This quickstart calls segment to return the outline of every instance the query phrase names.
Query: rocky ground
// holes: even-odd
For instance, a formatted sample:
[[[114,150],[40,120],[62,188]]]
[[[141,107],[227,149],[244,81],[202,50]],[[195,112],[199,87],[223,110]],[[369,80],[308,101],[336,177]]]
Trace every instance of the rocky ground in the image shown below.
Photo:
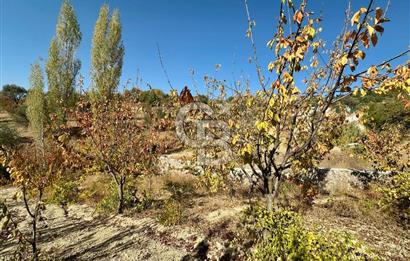
[[[194,207],[185,214],[188,218],[185,223],[174,227],[166,227],[159,224],[155,217],[146,216],[114,215],[102,217],[95,214],[95,209],[86,205],[69,205],[67,216],[61,207],[49,203],[43,215],[44,219],[39,225],[40,239],[40,248],[43,254],[53,260],[57,258],[64,260],[191,260],[197,255],[198,247],[206,240],[209,227],[236,215],[245,208],[244,204],[234,200],[226,204],[227,198],[223,198],[212,202],[207,198],[200,198],[195,201]],[[12,199],[18,191],[16,188],[10,187],[0,189],[0,200],[6,199],[6,203],[11,210],[14,217],[18,217],[19,229],[24,232],[28,232],[30,219],[21,200]],[[0,241],[0,260],[13,260],[13,254],[16,248],[16,243],[12,240]]]
[[[194,198],[186,210],[184,220],[177,226],[165,227],[158,223],[156,216],[149,213],[138,215],[129,214],[123,215],[99,216],[95,214],[95,209],[89,206],[76,204],[68,206],[68,216],[59,206],[48,204],[44,214],[44,219],[40,225],[40,248],[44,254],[53,260],[57,259],[64,260],[203,260],[207,257],[220,257],[224,252],[224,242],[234,239],[234,231],[241,211],[247,206],[247,202],[224,196]],[[387,260],[410,260],[410,232],[398,226],[389,219],[382,216],[378,217],[363,217],[362,213],[353,207],[347,208],[330,207],[329,202],[341,201],[354,207],[355,203],[343,197],[332,197],[322,196],[315,200],[313,207],[302,212],[304,224],[312,229],[321,231],[338,230],[348,231],[364,242],[378,254]],[[18,217],[20,230],[28,232],[29,220],[22,201],[12,199],[17,192],[16,188],[9,187],[0,189],[0,199],[6,199],[7,205],[11,208],[13,215]],[[16,246],[14,241],[0,241],[0,260],[13,260],[12,255]]]

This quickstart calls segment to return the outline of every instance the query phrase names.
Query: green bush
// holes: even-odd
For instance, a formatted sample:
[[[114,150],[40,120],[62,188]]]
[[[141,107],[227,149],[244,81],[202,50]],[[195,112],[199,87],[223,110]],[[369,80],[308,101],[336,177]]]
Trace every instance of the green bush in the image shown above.
[[[195,186],[192,182],[188,181],[182,181],[178,182],[171,180],[167,180],[164,185],[165,189],[171,193],[171,198],[176,200],[180,200],[182,201],[190,197],[195,194]]]
[[[149,209],[155,206],[157,202],[151,193],[144,191],[142,194],[141,198],[138,198],[138,200],[135,204],[134,206],[137,212],[141,212],[145,210]]]
[[[78,184],[74,181],[68,180],[64,180],[59,182],[53,187],[53,188],[49,197],[49,201],[52,203],[61,204],[69,204],[77,202],[79,197],[80,192],[78,188]]]
[[[98,202],[96,207],[96,211],[102,214],[111,213],[115,212],[117,210],[118,206],[119,199],[115,184],[112,182],[109,187],[108,191],[106,191],[106,195]]]
[[[180,223],[182,219],[184,210],[184,206],[179,202],[174,199],[170,198],[165,203],[158,217],[158,221],[162,224],[166,226],[171,226],[176,225]]]
[[[342,100],[342,103],[352,109],[353,112],[358,111],[363,111],[364,113],[363,117],[365,122],[365,125],[376,130],[380,130],[383,125],[390,124],[395,124],[399,123],[403,125],[406,131],[410,131],[410,110],[406,108],[404,103],[397,98],[398,93],[392,92],[384,94],[378,94],[371,92],[369,94],[363,97],[355,96],[350,96]]]
[[[306,230],[301,223],[301,218],[297,213],[290,211],[281,211],[270,213],[262,208],[257,207],[252,209],[248,209],[245,215],[245,223],[248,223],[248,234],[245,238],[255,238],[251,245],[252,249],[247,257],[251,260],[367,260],[373,257],[369,250],[364,247],[362,243],[354,239],[351,235],[341,232],[332,232],[325,234]]]
[[[18,145],[20,138],[16,130],[7,126],[6,124],[2,123],[0,123],[0,146],[9,147],[9,148]]]
[[[407,226],[410,226],[410,173],[401,173],[394,176],[390,182],[385,187],[381,188],[382,194],[383,192],[383,197],[381,202],[384,206],[388,207],[391,211],[397,215],[402,223]]]
[[[346,145],[352,143],[357,143],[360,139],[362,137],[362,133],[360,129],[353,123],[349,123],[342,126],[342,130],[341,134],[336,141],[337,145]]]
[[[161,90],[155,89],[150,89],[152,90],[142,91],[140,92],[138,97],[139,101],[150,105],[158,105],[165,101],[168,97],[168,95],[163,93]]]

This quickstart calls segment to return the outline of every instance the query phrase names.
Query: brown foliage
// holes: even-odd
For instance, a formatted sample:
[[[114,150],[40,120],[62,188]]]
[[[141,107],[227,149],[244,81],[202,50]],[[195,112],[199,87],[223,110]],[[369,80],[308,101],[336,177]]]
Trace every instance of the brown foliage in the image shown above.
[[[183,106],[194,102],[193,96],[192,95],[190,91],[186,85],[183,90],[181,92],[179,98],[181,106]]]

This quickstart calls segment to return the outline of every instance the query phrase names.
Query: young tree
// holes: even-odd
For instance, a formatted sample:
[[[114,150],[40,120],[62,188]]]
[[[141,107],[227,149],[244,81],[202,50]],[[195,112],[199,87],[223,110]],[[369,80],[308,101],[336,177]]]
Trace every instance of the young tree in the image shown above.
[[[44,87],[44,83],[42,71],[41,67],[39,63],[32,64],[30,79],[30,88],[27,97],[26,101],[27,109],[27,117],[29,121],[31,129],[35,132],[35,140],[41,149],[44,145],[44,134],[45,112],[45,104]]]
[[[117,187],[118,195],[118,206],[117,211],[119,214],[123,213],[125,201],[124,189],[128,180],[132,177],[137,177],[145,174],[149,174],[154,169],[157,156],[162,149],[157,143],[158,139],[157,134],[156,127],[155,115],[145,107],[131,99],[117,96],[110,101],[105,100],[94,103],[91,109],[89,104],[84,103],[80,103],[79,107],[76,112],[76,117],[85,135],[85,138],[78,147],[82,150],[72,151],[77,154],[79,159],[86,158],[85,167],[91,167],[111,176]]]
[[[94,99],[98,99],[102,97],[110,99],[112,97],[119,83],[123,63],[124,49],[121,38],[121,27],[119,11],[115,9],[113,13],[109,18],[109,6],[105,4],[100,8],[99,16],[95,25],[92,43],[92,65],[91,69],[92,85],[92,94]]]
[[[249,26],[247,35],[251,40],[254,53],[253,62],[255,62],[261,88],[255,96],[246,93],[235,98],[231,109],[234,111],[230,125],[234,131],[232,142],[243,160],[251,166],[253,174],[263,181],[263,190],[266,197],[268,210],[272,212],[274,200],[278,196],[279,186],[286,172],[299,173],[314,170],[321,157],[331,149],[333,136],[341,119],[333,109],[333,104],[340,98],[336,98],[338,94],[344,96],[359,92],[364,95],[369,91],[376,88],[388,90],[392,85],[387,81],[391,85],[368,84],[354,90],[350,86],[360,78],[369,79],[373,82],[377,82],[377,68],[385,63],[372,67],[360,73],[348,73],[347,69],[354,71],[361,60],[365,58],[365,50],[377,44],[378,38],[383,32],[383,23],[388,21],[380,7],[374,8],[374,1],[370,0],[368,6],[361,8],[350,18],[349,11],[342,33],[336,40],[332,50],[324,52],[324,42],[316,37],[320,31],[317,26],[322,20],[307,10],[307,1],[302,0],[298,6],[293,0],[280,1],[278,26],[274,38],[267,43],[268,47],[274,50],[275,59],[268,66],[268,70],[275,73],[269,86],[258,63],[253,36],[253,29],[255,22],[251,20],[247,4],[246,4]],[[304,87],[298,89],[297,74],[307,77],[303,80]],[[402,69],[390,72],[400,78],[405,77]],[[291,15],[287,17],[287,8]]]
[[[66,114],[65,110],[73,105],[75,101],[75,81],[81,66],[80,61],[75,56],[76,51],[80,43],[82,37],[76,15],[72,6],[68,0],[65,0],[62,5],[56,27],[56,35],[51,42],[49,50],[49,55],[46,66],[46,70],[49,86],[49,98],[50,110],[58,115],[60,120],[66,120]]]
[[[25,240],[31,245],[32,249],[33,260],[39,260],[38,240],[40,236],[37,229],[41,218],[41,214],[45,207],[43,200],[45,189],[53,184],[53,182],[57,179],[63,164],[64,164],[61,151],[56,144],[49,143],[48,146],[44,147],[42,153],[38,153],[37,148],[33,145],[26,145],[13,152],[11,161],[9,164],[9,168],[14,185],[21,188],[24,205],[31,221],[32,228],[31,229],[31,238],[25,237]]]

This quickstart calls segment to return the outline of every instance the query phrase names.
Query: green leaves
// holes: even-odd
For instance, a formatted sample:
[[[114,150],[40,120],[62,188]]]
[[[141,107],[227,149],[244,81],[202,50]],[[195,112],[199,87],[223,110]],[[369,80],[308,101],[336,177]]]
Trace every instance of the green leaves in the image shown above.
[[[39,146],[43,139],[44,129],[44,124],[46,119],[45,106],[44,83],[43,75],[42,70],[38,62],[32,65],[30,79],[30,88],[27,97],[26,101],[27,109],[27,116],[29,120],[30,126],[36,134],[36,140]]]
[[[66,0],[62,4],[56,27],[56,34],[51,42],[49,50],[49,56],[46,63],[46,70],[49,87],[50,95],[49,103],[51,112],[57,114],[58,119],[63,122],[66,120],[64,111],[68,108],[73,106],[75,102],[75,81],[81,67],[81,63],[75,56],[76,51],[81,41],[82,36],[75,12],[73,6]]]
[[[115,9],[110,18],[109,15],[109,8],[107,5],[103,5],[100,10],[99,16],[95,25],[92,43],[91,59],[92,65],[91,71],[93,100],[97,100],[102,98],[109,99],[112,97],[118,86],[122,70],[124,51],[124,47],[122,41],[122,29],[121,27],[119,11]]]

